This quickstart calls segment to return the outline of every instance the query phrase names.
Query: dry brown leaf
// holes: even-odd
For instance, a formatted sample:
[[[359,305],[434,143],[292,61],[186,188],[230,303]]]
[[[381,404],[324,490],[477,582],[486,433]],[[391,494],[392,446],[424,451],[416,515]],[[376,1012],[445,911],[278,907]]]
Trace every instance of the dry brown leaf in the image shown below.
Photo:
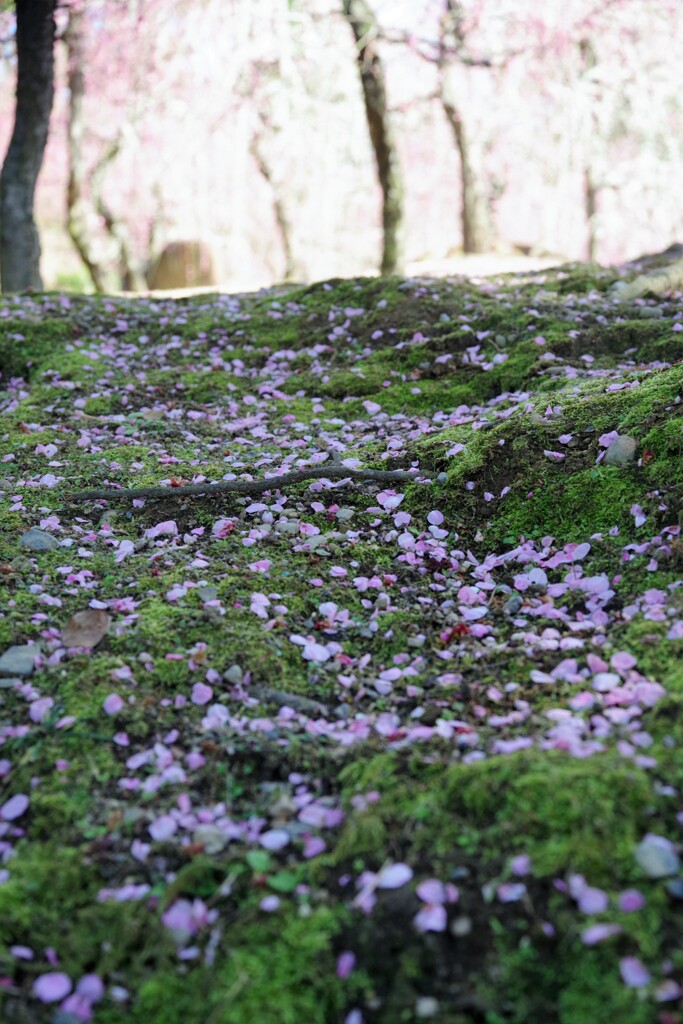
[[[93,649],[100,643],[109,630],[112,620],[108,613],[100,609],[88,609],[75,613],[62,630],[62,639],[66,647],[86,647]]]

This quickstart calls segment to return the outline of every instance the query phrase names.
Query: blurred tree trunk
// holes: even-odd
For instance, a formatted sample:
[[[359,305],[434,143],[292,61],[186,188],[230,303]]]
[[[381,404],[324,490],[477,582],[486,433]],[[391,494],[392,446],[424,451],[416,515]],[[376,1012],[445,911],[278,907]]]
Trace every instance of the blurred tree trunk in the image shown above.
[[[494,237],[489,195],[483,173],[483,152],[476,139],[476,128],[473,132],[466,125],[463,112],[457,100],[454,79],[453,56],[464,50],[466,40],[461,27],[462,15],[461,5],[455,0],[445,0],[445,9],[441,25],[439,69],[439,95],[444,112],[452,132],[460,160],[461,172],[461,222],[464,253],[486,253],[493,247]]]
[[[84,109],[85,89],[84,22],[85,10],[72,10],[64,37],[68,58],[69,115],[68,132],[69,175],[67,193],[67,227],[73,242],[90,276],[96,291],[104,292],[119,288],[126,290],[143,290],[146,286],[142,270],[135,263],[127,227],[115,215],[103,198],[103,179],[107,169],[120,153],[120,137],[108,144],[88,179],[83,144],[85,129]],[[114,242],[118,260],[117,270],[113,270],[111,258],[97,252],[96,223],[104,228]]]
[[[377,164],[378,176],[383,198],[382,218],[383,228],[383,248],[381,266],[381,274],[392,274],[401,272],[403,260],[402,236],[403,222],[403,189],[397,152],[387,106],[384,72],[376,45],[377,29],[375,17],[365,0],[343,0],[343,12],[353,31],[357,49],[357,60],[360,74],[369,133]]]
[[[84,10],[70,12],[68,27],[63,36],[67,51],[67,78],[69,94],[68,147],[69,169],[67,192],[67,226],[71,239],[89,274],[96,291],[101,292],[106,291],[106,271],[93,252],[88,223],[89,204],[86,198],[87,192],[85,161],[83,150],[84,124],[83,109],[85,92],[84,73],[84,47],[83,30]]]
[[[255,131],[250,144],[250,151],[258,167],[260,174],[270,187],[273,198],[273,210],[280,235],[285,259],[285,264],[283,281],[290,282],[302,281],[305,277],[305,273],[300,267],[295,257],[292,242],[294,231],[283,200],[281,189],[272,170],[271,163],[265,154],[264,137],[272,128],[265,116],[262,112],[259,116],[260,129]]]
[[[57,0],[16,0],[17,89],[14,128],[0,176],[0,276],[4,292],[43,287],[40,272],[40,242],[33,214],[35,189],[46,146],[54,91],[54,68],[55,12]]]

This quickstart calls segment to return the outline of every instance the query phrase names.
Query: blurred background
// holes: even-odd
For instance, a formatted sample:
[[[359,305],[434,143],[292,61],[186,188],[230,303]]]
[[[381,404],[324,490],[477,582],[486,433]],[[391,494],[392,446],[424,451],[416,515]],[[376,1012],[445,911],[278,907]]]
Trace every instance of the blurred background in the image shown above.
[[[217,286],[236,292],[288,280],[301,282],[384,271],[444,273],[471,267],[476,272],[583,259],[612,263],[664,248],[683,234],[683,1],[674,0],[345,0],[92,0],[57,10],[56,85],[48,145],[35,199],[45,286],[86,291]],[[13,128],[16,69],[12,10],[0,11],[0,148],[4,154]]]

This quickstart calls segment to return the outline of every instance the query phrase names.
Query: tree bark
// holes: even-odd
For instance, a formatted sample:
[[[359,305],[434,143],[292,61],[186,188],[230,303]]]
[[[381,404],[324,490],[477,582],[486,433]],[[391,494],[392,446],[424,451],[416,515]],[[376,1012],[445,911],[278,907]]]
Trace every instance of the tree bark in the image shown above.
[[[475,141],[467,128],[450,79],[452,57],[447,56],[454,52],[458,54],[464,49],[465,41],[461,27],[462,14],[461,5],[453,0],[445,0],[445,9],[441,25],[441,39],[439,65],[439,94],[444,112],[452,132],[460,160],[461,172],[461,223],[464,253],[483,253],[491,250],[494,236],[489,199],[481,164],[475,157]]]
[[[383,198],[382,213],[383,235],[383,247],[381,265],[381,274],[394,274],[401,272],[403,261],[402,231],[403,227],[403,188],[397,152],[387,106],[385,79],[382,65],[376,45],[377,29],[375,17],[365,0],[343,0],[343,12],[351,27],[356,42],[358,63],[370,138],[376,161],[379,181]]]
[[[47,141],[54,90],[54,53],[56,0],[16,0],[17,84],[14,128],[0,176],[0,276],[3,292],[42,288],[40,269],[40,241],[33,214],[35,189]]]

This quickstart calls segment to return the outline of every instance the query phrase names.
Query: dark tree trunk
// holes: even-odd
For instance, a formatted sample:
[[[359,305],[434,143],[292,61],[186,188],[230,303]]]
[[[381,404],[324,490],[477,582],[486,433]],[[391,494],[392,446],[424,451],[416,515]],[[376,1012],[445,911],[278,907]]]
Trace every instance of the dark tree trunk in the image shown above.
[[[357,58],[360,74],[369,133],[377,165],[379,181],[383,197],[382,219],[383,227],[383,248],[381,266],[381,274],[399,273],[402,267],[403,189],[398,158],[387,106],[384,72],[376,44],[377,29],[375,17],[365,0],[343,0],[343,12],[352,29],[357,47]]]
[[[33,214],[35,189],[46,146],[54,91],[54,66],[55,12],[57,0],[16,0],[17,79],[15,119],[13,132],[0,177],[0,276],[4,292],[43,287],[40,272],[40,242]]]
[[[450,74],[450,65],[465,48],[465,40],[462,28],[462,6],[455,0],[446,0],[441,29],[441,52],[439,62],[439,91],[442,107],[452,132],[460,160],[461,174],[461,222],[463,241],[463,252],[468,253],[481,253],[490,251],[493,243],[493,232],[490,200],[483,173],[483,160],[475,141],[475,134],[467,128],[460,105],[455,96]]]

